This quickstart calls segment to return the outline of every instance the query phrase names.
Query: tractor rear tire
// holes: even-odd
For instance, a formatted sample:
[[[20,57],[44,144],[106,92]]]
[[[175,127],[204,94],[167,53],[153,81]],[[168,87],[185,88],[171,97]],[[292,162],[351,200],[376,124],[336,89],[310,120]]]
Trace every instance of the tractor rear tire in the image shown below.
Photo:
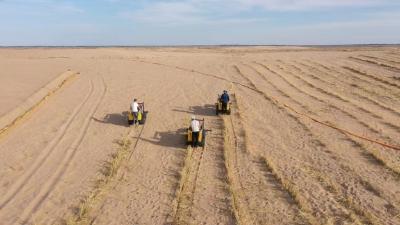
[[[144,125],[146,121],[147,113],[148,112],[144,112],[142,116],[142,118],[139,122],[140,125]]]
[[[205,147],[206,139],[206,132],[203,128],[202,133],[202,140],[199,144],[200,147]]]

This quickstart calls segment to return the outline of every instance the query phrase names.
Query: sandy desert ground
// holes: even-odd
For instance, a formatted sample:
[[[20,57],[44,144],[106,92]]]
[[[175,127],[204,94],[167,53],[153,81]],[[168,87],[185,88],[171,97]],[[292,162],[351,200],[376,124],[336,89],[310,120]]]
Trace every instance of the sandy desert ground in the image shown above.
[[[242,224],[313,224],[377,224],[400,225],[400,68],[400,47],[359,47],[303,47],[143,48],[64,48],[0,49],[0,119],[9,123],[0,128],[0,224],[91,224],[95,225],[154,224]],[[206,147],[193,149],[185,144],[185,132],[192,114],[204,119],[207,132]],[[127,127],[126,112],[133,97],[145,102],[148,117],[145,126]],[[232,115],[215,116],[214,106],[217,96],[225,88],[232,93]]]

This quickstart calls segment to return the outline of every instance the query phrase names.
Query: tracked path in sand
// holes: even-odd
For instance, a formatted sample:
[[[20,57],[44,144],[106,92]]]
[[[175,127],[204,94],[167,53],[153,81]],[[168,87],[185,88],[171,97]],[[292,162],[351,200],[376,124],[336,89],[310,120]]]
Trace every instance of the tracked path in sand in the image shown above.
[[[70,161],[85,135],[91,119],[104,95],[105,91],[101,79],[97,78],[96,80],[90,82],[89,92],[81,103],[76,108],[72,114],[59,130],[57,135],[51,140],[47,146],[36,159],[34,163],[25,171],[23,175],[16,180],[2,197],[1,204],[1,218],[5,221],[24,223],[28,222],[30,216],[41,203],[66,169]],[[75,133],[72,129],[82,125],[79,133]],[[14,208],[23,208],[22,213]],[[51,174],[42,171],[52,171]],[[10,212],[19,212],[15,215]]]

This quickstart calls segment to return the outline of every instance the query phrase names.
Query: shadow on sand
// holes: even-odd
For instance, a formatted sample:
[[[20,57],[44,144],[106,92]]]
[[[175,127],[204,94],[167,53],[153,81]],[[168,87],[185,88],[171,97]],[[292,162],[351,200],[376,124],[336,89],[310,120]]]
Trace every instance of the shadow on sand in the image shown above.
[[[211,116],[215,115],[215,105],[209,104],[207,104],[203,106],[191,106],[190,105],[189,110],[181,109],[173,109],[172,111],[178,112],[182,112],[198,116]]]
[[[108,124],[113,124],[119,126],[123,126],[127,127],[129,126],[127,120],[128,111],[124,111],[126,112],[118,113],[114,113],[108,114],[102,119],[98,119],[94,117],[92,117],[93,120],[97,122]]]
[[[152,139],[141,138],[141,140],[157,145],[165,147],[170,147],[186,149],[186,128],[181,128],[176,131],[156,132],[155,131],[154,135]]]

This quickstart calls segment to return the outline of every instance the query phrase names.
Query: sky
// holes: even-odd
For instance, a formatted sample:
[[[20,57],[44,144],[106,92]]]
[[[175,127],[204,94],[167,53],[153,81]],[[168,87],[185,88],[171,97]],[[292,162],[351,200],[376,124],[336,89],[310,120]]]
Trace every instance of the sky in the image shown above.
[[[329,45],[352,44],[385,44],[400,43],[400,0],[146,0],[0,0],[0,46],[39,46],[126,45],[220,45],[224,44],[263,45]]]

